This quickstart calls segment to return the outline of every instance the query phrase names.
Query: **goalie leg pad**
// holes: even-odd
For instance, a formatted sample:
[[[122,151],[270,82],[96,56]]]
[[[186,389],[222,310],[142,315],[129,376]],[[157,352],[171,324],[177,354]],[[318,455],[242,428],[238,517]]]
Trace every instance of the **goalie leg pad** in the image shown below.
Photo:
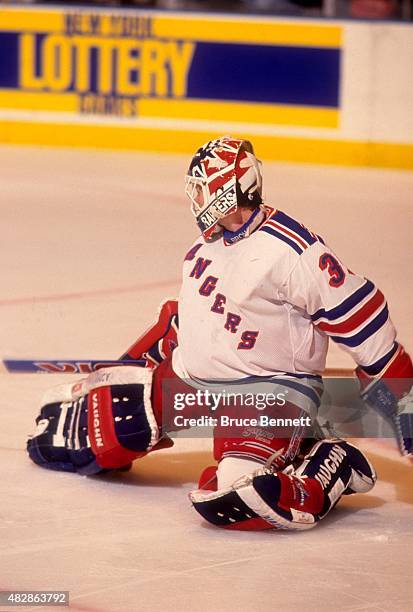
[[[303,530],[311,528],[333,508],[343,493],[366,492],[374,486],[376,475],[370,463],[358,449],[342,440],[325,440],[317,443],[298,468],[294,470],[290,464],[283,472],[271,473],[268,467],[259,469],[235,481],[231,487],[214,492],[194,491],[189,495],[195,509],[209,522],[224,528],[245,530],[274,528],[288,530]]]
[[[36,421],[37,427],[32,437],[28,439],[27,448],[30,458],[37,464],[50,469],[79,472],[83,474],[94,474],[106,469],[122,468],[151,450],[159,441],[159,428],[152,409],[150,397],[151,391],[152,372],[146,369],[133,367],[115,367],[96,371],[84,380],[73,385],[61,385],[49,391],[45,396],[40,414]]]
[[[31,460],[42,467],[53,470],[72,472],[81,472],[83,467],[89,466],[95,473],[102,470],[95,462],[95,456],[87,442],[87,414],[84,410],[79,412],[79,425],[78,429],[79,443],[79,448],[72,449],[68,439],[66,444],[64,437],[67,432],[66,421],[71,419],[79,408],[71,402],[55,402],[43,406],[36,420],[36,430],[27,442],[27,450]]]
[[[251,508],[249,504],[244,502],[237,490],[230,489],[222,490],[214,493],[197,492],[195,491],[189,495],[195,509],[206,521],[218,527],[241,530],[266,529],[271,528],[262,517]]]
[[[254,474],[244,477],[235,483],[230,488],[211,493],[195,491],[189,495],[194,507],[203,518],[216,526],[228,529],[245,530],[265,530],[270,529],[301,530],[313,527],[316,522],[314,516],[308,512],[287,507],[282,504],[283,498],[290,498],[294,493],[296,487],[291,478],[284,474],[266,474],[261,470],[257,470]],[[322,496],[321,489],[318,483],[309,481],[309,489],[313,488],[310,504],[321,505]],[[311,491],[307,490],[304,496],[309,496]]]
[[[377,477],[375,470],[365,455],[353,445],[343,440],[322,440],[315,444],[309,453],[305,456],[304,460],[294,472],[296,476],[317,480],[322,487],[326,498],[323,516],[334,506],[343,491],[347,494],[356,493],[366,493],[374,487]]]

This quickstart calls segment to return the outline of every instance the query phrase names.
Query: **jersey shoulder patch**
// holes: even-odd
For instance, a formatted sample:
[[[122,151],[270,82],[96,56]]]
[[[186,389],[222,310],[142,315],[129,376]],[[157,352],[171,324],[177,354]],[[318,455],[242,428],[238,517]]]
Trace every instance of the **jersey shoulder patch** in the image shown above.
[[[261,227],[259,231],[264,232],[285,243],[299,255],[300,255],[309,247],[316,242],[324,243],[323,239],[309,230],[303,225],[296,220],[281,211],[278,210],[273,213]]]

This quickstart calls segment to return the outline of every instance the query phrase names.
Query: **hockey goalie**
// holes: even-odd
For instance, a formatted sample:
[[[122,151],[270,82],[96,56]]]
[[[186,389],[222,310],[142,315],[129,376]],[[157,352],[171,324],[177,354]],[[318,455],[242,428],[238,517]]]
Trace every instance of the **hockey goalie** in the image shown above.
[[[101,369],[75,384],[65,384],[51,389],[43,399],[35,433],[27,442],[28,454],[35,463],[46,468],[89,475],[124,468],[146,454],[171,445],[164,417],[169,395],[165,393],[164,382],[172,380],[174,392],[185,394],[222,382],[236,385],[241,394],[247,386],[265,381],[290,390],[284,410],[298,417],[315,414],[319,405],[329,337],[352,355],[363,399],[391,422],[402,454],[413,454],[413,418],[410,412],[413,368],[409,355],[397,341],[384,296],[372,282],[350,271],[325,243],[322,238],[285,213],[263,202],[261,165],[250,142],[226,136],[209,142],[197,151],[190,164],[186,180],[186,193],[201,234],[184,257],[182,285],[178,301],[170,300],[163,303],[156,324],[133,344],[121,359],[143,359],[147,367],[123,366]],[[303,530],[315,526],[344,495],[367,492],[375,485],[375,470],[361,451],[343,439],[326,439],[298,425],[282,437],[269,427],[259,431],[249,428],[227,433],[217,426],[214,444],[215,466],[206,466],[199,479],[199,487],[190,494],[191,504],[205,520],[219,527],[242,530],[269,529]],[[198,405],[187,407],[188,416],[195,416]]]

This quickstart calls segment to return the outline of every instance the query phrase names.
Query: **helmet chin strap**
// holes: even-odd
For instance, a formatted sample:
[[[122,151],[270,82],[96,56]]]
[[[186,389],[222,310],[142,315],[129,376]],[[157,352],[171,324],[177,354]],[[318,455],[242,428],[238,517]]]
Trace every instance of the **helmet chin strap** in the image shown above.
[[[223,235],[224,241],[228,244],[232,244],[251,235],[263,222],[266,219],[267,213],[265,206],[261,205],[254,210],[249,218],[241,227],[234,231],[231,231],[224,228],[223,231]]]

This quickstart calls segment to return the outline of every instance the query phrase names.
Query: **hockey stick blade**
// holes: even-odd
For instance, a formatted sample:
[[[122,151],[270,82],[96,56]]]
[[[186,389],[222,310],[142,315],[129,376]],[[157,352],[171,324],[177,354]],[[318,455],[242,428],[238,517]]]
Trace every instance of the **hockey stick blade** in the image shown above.
[[[85,359],[73,360],[40,360],[18,359],[4,359],[2,362],[4,371],[11,373],[79,373],[86,374],[105,367],[128,365],[138,366],[142,367],[146,364],[145,360],[89,360]]]

